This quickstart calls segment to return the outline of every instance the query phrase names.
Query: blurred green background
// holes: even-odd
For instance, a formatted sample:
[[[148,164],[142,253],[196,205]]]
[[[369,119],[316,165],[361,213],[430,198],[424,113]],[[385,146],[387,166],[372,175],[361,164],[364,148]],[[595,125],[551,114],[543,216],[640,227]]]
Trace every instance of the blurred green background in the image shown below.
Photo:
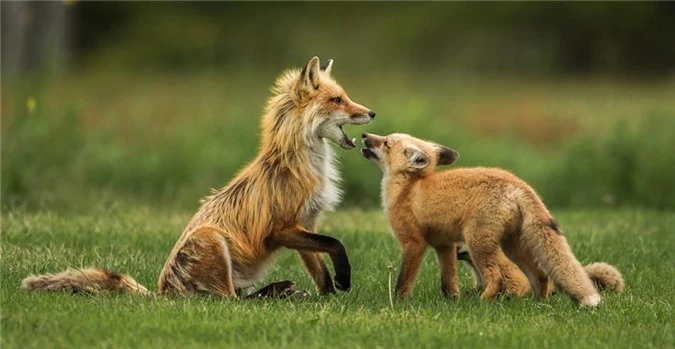
[[[335,59],[333,73],[354,100],[377,111],[379,117],[371,124],[347,129],[354,138],[364,131],[380,133],[405,132],[453,147],[462,154],[458,165],[503,166],[530,182],[552,207],[636,206],[663,209],[675,209],[675,3],[665,2],[627,3],[329,3],[69,2],[2,2],[2,209],[14,208],[77,211],[126,204],[193,209],[210,188],[223,186],[257,152],[259,117],[273,81],[284,68],[303,66],[312,56]],[[354,151],[339,151],[346,192],[344,206],[376,206],[379,202],[380,171]]]

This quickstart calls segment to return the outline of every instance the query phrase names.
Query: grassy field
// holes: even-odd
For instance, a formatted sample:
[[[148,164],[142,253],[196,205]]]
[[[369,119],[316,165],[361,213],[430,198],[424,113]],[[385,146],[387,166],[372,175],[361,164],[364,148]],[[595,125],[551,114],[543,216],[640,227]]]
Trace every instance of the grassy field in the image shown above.
[[[270,85],[284,65],[264,71],[210,71],[187,74],[88,72],[54,81],[27,80],[2,90],[2,313],[2,347],[162,347],[166,346],[271,347],[436,347],[452,345],[486,347],[673,347],[674,280],[672,227],[675,223],[675,151],[675,103],[673,82],[504,78],[481,79],[444,73],[432,76],[390,72],[351,73],[337,64],[334,71],[354,99],[378,111],[378,118],[370,125],[348,128],[348,134],[406,132],[453,147],[462,154],[458,166],[480,165],[505,167],[531,183],[554,210],[581,262],[604,260],[616,265],[625,275],[628,289],[623,295],[608,294],[599,310],[581,311],[565,296],[559,294],[540,304],[530,298],[481,303],[472,288],[468,270],[462,269],[462,299],[456,303],[442,299],[436,261],[430,254],[425,262],[413,297],[390,308],[387,289],[388,262],[399,263],[398,244],[387,232],[384,216],[378,212],[380,171],[355,152],[338,151],[346,193],[343,207],[351,210],[328,214],[320,231],[343,240],[353,263],[353,290],[347,294],[296,301],[244,301],[240,300],[140,298],[120,295],[25,294],[19,291],[20,280],[27,275],[95,264],[128,273],[153,290],[163,262],[202,194],[223,184],[257,152],[259,116]],[[314,289],[294,252],[284,252],[261,285],[273,280],[294,279],[301,288]]]
[[[674,283],[672,228],[675,224],[675,214],[645,210],[555,211],[578,258],[584,263],[601,260],[615,264],[624,274],[628,288],[624,294],[606,294],[601,306],[594,310],[580,310],[565,295],[556,295],[544,301],[500,299],[492,303],[479,302],[477,293],[471,291],[471,280],[466,268],[461,269],[462,298],[452,303],[441,296],[436,261],[430,253],[425,260],[413,296],[408,300],[389,306],[387,286],[387,263],[399,261],[398,244],[387,231],[384,217],[380,212],[344,211],[326,215],[320,232],[340,238],[347,247],[353,266],[353,288],[350,293],[292,301],[286,300],[253,301],[204,298],[174,299],[120,295],[81,295],[26,293],[19,291],[20,280],[28,274],[55,271],[71,266],[98,265],[129,273],[152,290],[166,256],[190,215],[189,211],[170,212],[144,207],[122,208],[112,206],[86,215],[62,215],[47,211],[40,212],[4,211],[2,217],[2,348],[41,347],[154,347],[309,348],[329,347],[360,348],[460,347],[549,348],[672,348],[675,343],[673,323]],[[295,254],[284,250],[262,283],[290,278],[303,288],[314,289]]]

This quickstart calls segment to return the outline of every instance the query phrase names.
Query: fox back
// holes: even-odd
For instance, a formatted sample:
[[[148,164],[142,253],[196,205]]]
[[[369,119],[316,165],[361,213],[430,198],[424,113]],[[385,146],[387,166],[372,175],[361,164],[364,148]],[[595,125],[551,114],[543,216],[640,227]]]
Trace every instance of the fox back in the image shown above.
[[[445,234],[440,237],[455,240],[464,240],[462,233],[466,223],[489,226],[502,225],[506,231],[512,231],[521,227],[524,219],[550,220],[550,215],[533,190],[516,176],[502,169],[476,167],[474,168],[460,168],[431,173],[417,178],[411,177],[401,183],[401,188],[397,188],[397,184],[391,185],[388,190],[387,204],[400,215],[399,205],[404,210],[409,209],[417,220],[424,226]]]

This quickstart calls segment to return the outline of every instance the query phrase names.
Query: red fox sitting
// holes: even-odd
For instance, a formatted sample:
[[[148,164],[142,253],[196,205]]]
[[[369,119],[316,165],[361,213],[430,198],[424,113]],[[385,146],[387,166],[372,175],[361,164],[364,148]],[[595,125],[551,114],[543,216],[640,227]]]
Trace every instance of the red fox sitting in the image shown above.
[[[344,246],[338,239],[316,233],[317,220],[322,211],[331,209],[339,203],[341,193],[337,185],[340,177],[334,163],[334,154],[329,142],[335,143],[347,150],[357,147],[342,129],[345,124],[366,124],[376,116],[373,111],[352,101],[341,86],[331,77],[332,59],[321,66],[318,58],[314,56],[303,69],[286,71],[277,80],[262,119],[262,139],[259,154],[223,188],[206,197],[170,253],[158,280],[159,294],[192,295],[202,293],[226,297],[242,295],[263,273],[276,251],[283,247],[298,251],[320,294],[333,293],[335,288],[345,291],[350,290],[351,268]],[[146,294],[145,287],[138,285],[131,277],[96,268],[70,270],[54,275],[30,276],[23,280],[22,288],[29,290],[121,290]],[[257,292],[258,296],[285,294],[293,290],[293,282],[288,281],[273,284]],[[334,285],[322,257],[319,253],[327,253],[332,260],[335,270]]]
[[[392,229],[402,246],[402,261],[395,291],[400,298],[410,294],[425,250],[430,244],[436,251],[441,268],[442,291],[448,296],[455,297],[459,294],[457,282],[457,243],[465,243],[472,261],[482,279],[483,287],[481,299],[492,300],[501,291],[503,278],[499,262],[505,254],[525,273],[536,296],[540,298],[546,297],[549,291],[549,278],[583,307],[595,307],[602,300],[589,276],[572,252],[556,222],[532,188],[516,176],[504,170],[493,168],[462,168],[438,172],[434,171],[437,166],[453,164],[460,155],[455,150],[403,134],[392,134],[385,137],[364,133],[362,155],[375,163],[383,170],[381,195],[382,203]],[[609,272],[608,277],[621,279],[621,275]]]

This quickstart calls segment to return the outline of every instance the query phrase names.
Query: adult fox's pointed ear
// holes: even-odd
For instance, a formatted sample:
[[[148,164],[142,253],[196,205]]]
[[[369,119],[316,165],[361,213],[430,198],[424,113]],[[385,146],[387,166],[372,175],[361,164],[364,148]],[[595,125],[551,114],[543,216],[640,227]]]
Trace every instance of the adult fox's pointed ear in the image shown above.
[[[437,165],[448,165],[452,164],[457,161],[460,155],[457,151],[437,144]]]
[[[321,63],[320,70],[330,75],[331,73],[332,68],[333,64],[333,59],[329,59],[322,64]]]
[[[312,58],[302,70],[300,74],[300,79],[297,86],[297,94],[301,99],[309,95],[313,92],[319,88],[320,77],[319,79],[320,63],[319,58],[315,56]]]
[[[415,169],[423,169],[427,167],[430,163],[430,159],[428,155],[419,149],[413,147],[404,149],[404,153],[408,159],[410,168]]]

